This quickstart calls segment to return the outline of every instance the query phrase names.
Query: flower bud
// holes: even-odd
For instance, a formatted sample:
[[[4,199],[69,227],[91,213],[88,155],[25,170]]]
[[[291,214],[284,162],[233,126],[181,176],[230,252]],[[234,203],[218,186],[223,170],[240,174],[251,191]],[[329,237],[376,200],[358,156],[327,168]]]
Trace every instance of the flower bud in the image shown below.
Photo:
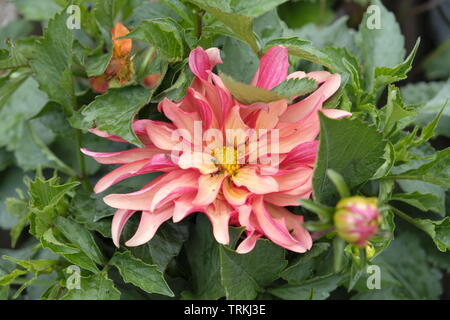
[[[359,196],[346,198],[341,200],[336,206],[337,210],[334,217],[334,221],[337,233],[342,238],[348,242],[360,246],[365,246],[369,243],[366,241],[378,231],[378,227],[381,221],[381,216],[378,210],[376,198],[367,198]]]

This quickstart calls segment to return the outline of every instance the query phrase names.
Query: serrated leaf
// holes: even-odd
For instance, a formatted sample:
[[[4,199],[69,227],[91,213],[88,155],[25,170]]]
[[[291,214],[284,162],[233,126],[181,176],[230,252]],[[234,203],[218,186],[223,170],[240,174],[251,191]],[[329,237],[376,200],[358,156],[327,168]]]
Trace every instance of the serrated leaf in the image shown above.
[[[66,218],[60,216],[55,219],[55,224],[58,229],[70,242],[74,244],[78,247],[90,258],[96,263],[101,264],[105,262],[105,258],[100,250],[91,233],[87,230],[81,225],[70,219]]]
[[[384,162],[383,158],[386,142],[382,140],[382,136],[374,127],[357,120],[346,119],[334,120],[320,114],[321,129],[320,130],[320,143],[318,157],[313,178],[313,183],[314,195],[317,200],[325,204],[332,204],[337,198],[337,192],[331,181],[327,176],[326,171],[332,169],[342,175],[349,188],[354,188],[366,182],[375,174],[377,170]]]
[[[156,293],[168,296],[175,296],[164,279],[163,275],[156,265],[149,265],[131,255],[129,251],[123,252],[116,252],[110,262],[112,265],[116,266],[125,282],[130,283],[149,293]]]
[[[131,127],[131,122],[139,110],[148,103],[153,92],[143,87],[123,87],[125,88],[111,89],[106,93],[98,97],[92,102],[81,110],[80,113],[75,115],[72,121],[76,127],[83,129],[88,129],[94,127],[107,132],[112,135],[117,135],[128,141],[141,147],[141,143],[134,134]]]
[[[310,93],[317,89],[318,86],[316,81],[312,79],[308,78],[304,78],[300,79],[292,79],[286,80],[282,82],[272,89],[272,92],[279,94],[287,99],[296,96],[302,96]]]
[[[231,77],[223,73],[220,73],[220,76],[225,85],[232,95],[240,102],[244,104],[251,104],[257,102],[270,102],[285,99],[283,96],[275,92],[260,88],[240,82],[235,80]]]
[[[334,66],[333,60],[326,54],[320,50],[314,47],[310,41],[302,40],[294,37],[294,38],[275,39],[268,42],[264,48],[263,52],[267,52],[271,47],[280,45],[288,48],[289,54],[300,58],[309,61],[325,66],[329,68],[333,68]]]
[[[405,53],[404,46],[404,37],[402,36],[400,28],[395,18],[394,14],[388,11],[379,0],[373,0],[372,3],[379,10],[380,16],[380,28],[369,28],[372,24],[368,24],[368,19],[373,19],[378,12],[367,11],[359,27],[359,31],[356,37],[356,44],[359,49],[360,59],[365,67],[366,78],[367,80],[366,89],[371,90],[375,84],[375,67],[385,67],[392,68],[399,64],[403,61]]]
[[[321,260],[317,258],[320,256],[330,248],[330,243],[315,243],[311,249],[311,250],[302,255],[291,264],[281,273],[281,277],[287,281],[291,284],[298,284],[304,282],[313,273],[316,263],[321,263]]]
[[[170,61],[181,61],[184,57],[184,51],[183,40],[179,28],[174,21],[169,18],[161,18],[159,19],[155,19],[148,21],[143,21],[140,26],[128,34],[127,38],[139,40],[150,44],[158,48],[165,57]]]
[[[420,43],[420,39],[418,39],[413,49],[409,55],[405,60],[405,61],[392,68],[386,67],[376,67],[374,75],[375,79],[374,89],[375,91],[385,86],[386,85],[406,79],[408,73],[411,69],[413,61],[418,49]]]
[[[73,37],[72,30],[66,27],[67,14],[63,11],[49,21],[48,27],[45,29],[43,38],[36,48],[31,62],[31,66],[36,75],[36,78],[39,83],[41,89],[47,93],[50,99],[61,104],[66,108],[72,108],[75,104],[74,84],[71,72]]]
[[[336,289],[342,278],[342,275],[330,275],[314,278],[304,282],[298,285],[285,285],[271,289],[269,289],[269,292],[274,295],[285,300],[323,300],[329,297],[330,293]]]
[[[113,281],[108,278],[106,272],[101,272],[88,277],[80,277],[80,289],[75,288],[67,292],[61,299],[64,300],[120,300],[121,293],[115,288]]]
[[[225,292],[221,284],[220,271],[219,245],[212,236],[212,230],[211,225],[207,217],[200,214],[197,218],[196,224],[194,230],[185,245],[187,254],[187,258],[191,269],[191,292],[183,292],[181,297],[185,298],[207,300],[215,300],[225,296]]]
[[[435,194],[427,193],[414,192],[410,193],[398,193],[393,195],[390,200],[402,201],[419,209],[422,211],[426,211],[430,210],[435,212],[440,213],[441,209],[439,205],[439,198]]]
[[[56,238],[52,229],[48,229],[40,238],[41,243],[43,248],[46,248],[56,254],[61,255],[70,262],[82,268],[95,273],[99,271],[95,263],[84,253],[80,249],[75,246],[71,244],[64,243],[60,240]]]
[[[284,269],[287,264],[287,260],[285,260],[285,253],[282,248],[266,240],[258,240],[256,246],[250,253],[244,254],[239,254],[232,250],[223,246],[220,247],[221,275],[223,288],[224,287],[227,299],[249,300],[255,299],[258,293],[262,291],[264,287],[268,285],[280,277],[280,272]]]
[[[427,233],[432,239],[440,251],[445,252],[450,248],[450,217],[447,217],[441,220],[435,221],[427,219],[414,219],[415,225]]]
[[[419,180],[430,183],[438,185],[443,187],[450,188],[450,147],[441,151],[436,152],[434,156],[432,161],[428,162],[417,168],[406,171],[394,176],[398,179],[415,180]]]
[[[196,5],[210,14],[219,20],[232,31],[237,38],[249,44],[254,52],[258,52],[259,50],[256,39],[256,37],[253,31],[253,20],[251,17],[241,14],[232,12],[229,4],[225,4],[224,2],[214,2],[203,0],[187,0]]]

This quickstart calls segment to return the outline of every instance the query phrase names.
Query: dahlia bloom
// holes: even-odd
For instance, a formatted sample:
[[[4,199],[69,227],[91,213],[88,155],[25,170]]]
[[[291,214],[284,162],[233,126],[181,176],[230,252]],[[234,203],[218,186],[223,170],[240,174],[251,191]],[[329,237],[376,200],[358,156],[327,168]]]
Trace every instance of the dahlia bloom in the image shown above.
[[[359,246],[367,246],[369,238],[376,234],[381,220],[381,215],[378,210],[377,202],[377,198],[367,198],[358,196],[342,199],[336,206],[337,210],[334,217],[335,224],[338,235],[349,243],[353,243]]]
[[[337,118],[347,116],[348,112],[331,109],[322,109],[323,102],[333,95],[340,86],[340,76],[324,71],[288,73],[288,49],[279,45],[270,49],[262,59],[252,82],[254,86],[270,90],[286,79],[307,77],[315,80],[321,87],[301,101],[290,105],[287,100],[244,105],[235,100],[218,75],[211,72],[215,65],[222,63],[219,50],[215,48],[205,50],[199,46],[189,54],[189,66],[195,78],[185,97],[178,102],[162,100],[157,108],[171,121],[136,120],[133,125],[134,131],[145,147],[112,153],[98,153],[83,149],[84,153],[104,164],[121,165],[97,182],[94,191],[99,193],[116,183],[129,177],[152,172],[163,172],[140,190],[129,194],[110,194],[104,198],[105,203],[117,210],[112,221],[112,235],[114,243],[118,246],[121,232],[128,219],[137,212],[141,212],[140,223],[134,236],[126,242],[126,246],[137,246],[145,243],[151,239],[161,224],[170,219],[177,223],[192,213],[199,212],[206,214],[211,221],[215,238],[221,244],[229,244],[229,225],[245,227],[246,238],[238,245],[237,252],[244,253],[251,251],[259,238],[264,236],[284,248],[301,253],[311,248],[312,244],[311,236],[303,226],[303,216],[291,213],[285,206],[298,206],[300,199],[309,198],[312,192],[312,175],[318,147],[319,121],[318,114],[319,110],[329,117]],[[118,141],[123,139],[98,130],[92,130],[97,134]]]

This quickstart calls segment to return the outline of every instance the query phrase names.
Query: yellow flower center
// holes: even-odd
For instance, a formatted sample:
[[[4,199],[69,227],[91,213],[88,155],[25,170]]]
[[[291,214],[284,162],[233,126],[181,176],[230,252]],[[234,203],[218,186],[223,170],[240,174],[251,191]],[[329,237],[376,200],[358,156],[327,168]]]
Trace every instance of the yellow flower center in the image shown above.
[[[238,152],[235,148],[231,147],[224,147],[220,148],[216,148],[210,153],[216,158],[217,162],[217,165],[222,169],[226,171],[231,175],[232,175],[242,166],[239,164],[238,157]]]

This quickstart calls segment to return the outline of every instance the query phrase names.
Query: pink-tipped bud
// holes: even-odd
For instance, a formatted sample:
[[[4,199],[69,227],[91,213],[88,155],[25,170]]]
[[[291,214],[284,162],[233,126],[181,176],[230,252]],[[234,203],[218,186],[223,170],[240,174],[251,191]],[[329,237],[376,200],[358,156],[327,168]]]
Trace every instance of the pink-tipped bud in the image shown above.
[[[334,221],[337,233],[342,238],[348,242],[361,246],[367,245],[367,240],[374,235],[378,231],[378,227],[381,221],[381,215],[378,210],[377,202],[377,198],[367,198],[359,196],[346,198],[341,200],[336,206],[337,210],[334,217]]]

